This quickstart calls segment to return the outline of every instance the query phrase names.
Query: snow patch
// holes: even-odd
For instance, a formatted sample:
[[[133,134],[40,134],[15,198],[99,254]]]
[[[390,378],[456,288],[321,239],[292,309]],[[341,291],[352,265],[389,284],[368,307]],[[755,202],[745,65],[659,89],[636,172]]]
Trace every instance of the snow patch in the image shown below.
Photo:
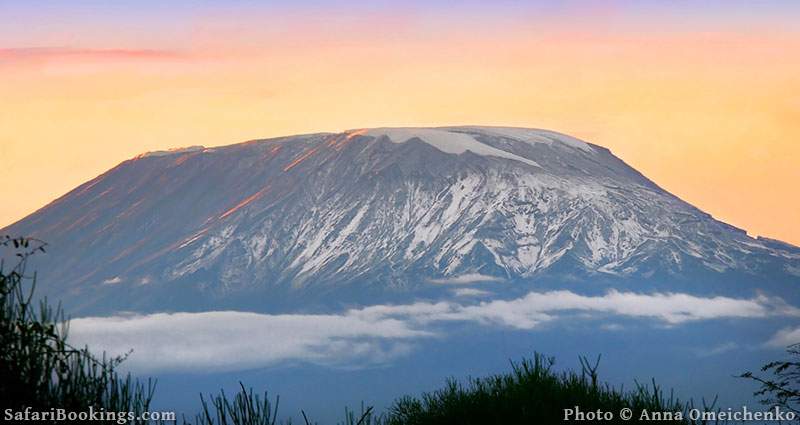
[[[115,277],[107,279],[105,279],[102,283],[106,285],[111,285],[118,284],[122,282],[122,279],[118,276]]]
[[[466,127],[454,127],[451,129],[459,129],[476,131],[492,135],[504,137],[528,143],[538,143],[551,145],[555,142],[560,143],[588,152],[594,152],[594,149],[588,144],[576,138],[563,134],[548,130],[524,128],[508,127],[476,126],[470,126]]]
[[[393,143],[403,143],[415,137],[446,153],[459,154],[470,151],[478,155],[499,157],[518,161],[541,168],[536,162],[482,143],[469,135],[444,129],[422,128],[376,128],[367,130],[363,135],[375,137],[387,136]]]
[[[137,159],[151,157],[159,157],[171,155],[175,154],[195,152],[201,151],[205,151],[206,149],[204,146],[196,145],[194,146],[156,151],[152,151],[141,154],[136,157]]]

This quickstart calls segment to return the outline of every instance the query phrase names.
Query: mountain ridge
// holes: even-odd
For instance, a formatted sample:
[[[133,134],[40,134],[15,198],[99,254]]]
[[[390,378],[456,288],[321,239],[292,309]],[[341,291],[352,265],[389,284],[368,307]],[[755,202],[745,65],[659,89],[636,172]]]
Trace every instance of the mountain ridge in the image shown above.
[[[431,281],[475,275],[512,282],[535,282],[549,276],[578,276],[578,280],[635,279],[644,282],[708,278],[736,273],[740,280],[800,276],[800,248],[749,237],[745,231],[719,221],[668,192],[603,148],[559,133],[534,129],[463,126],[434,128],[378,128],[271,138],[212,148],[193,147],[134,157],[84,184],[2,232],[31,235],[51,242],[52,275],[60,277],[59,291],[95,304],[119,291],[170,293],[179,298],[184,290],[214,300],[251,292],[266,298],[278,293],[327,293],[366,287],[406,292],[429,288]]]

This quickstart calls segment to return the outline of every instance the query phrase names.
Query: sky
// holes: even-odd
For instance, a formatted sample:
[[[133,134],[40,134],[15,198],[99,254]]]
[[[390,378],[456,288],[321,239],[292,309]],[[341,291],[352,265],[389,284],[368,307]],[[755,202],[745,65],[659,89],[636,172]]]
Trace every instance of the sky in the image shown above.
[[[800,2],[688,1],[479,2],[399,1],[222,2],[202,1],[15,1],[0,0],[0,158],[5,169],[0,184],[0,227],[10,224],[122,161],[146,151],[193,145],[217,146],[273,136],[380,126],[503,125],[545,128],[566,133],[606,147],[667,190],[724,221],[750,232],[800,245],[800,39]]]

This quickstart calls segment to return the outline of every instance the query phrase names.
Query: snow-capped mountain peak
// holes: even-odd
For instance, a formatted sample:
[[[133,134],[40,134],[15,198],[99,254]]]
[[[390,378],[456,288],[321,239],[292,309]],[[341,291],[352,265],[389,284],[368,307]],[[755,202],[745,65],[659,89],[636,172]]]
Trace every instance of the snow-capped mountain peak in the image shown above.
[[[168,294],[198,293],[211,300],[241,293],[277,294],[297,291],[325,293],[367,287],[396,291],[430,287],[436,281],[459,281],[464,276],[483,276],[492,281],[537,282],[557,276],[589,276],[659,282],[726,276],[800,276],[800,248],[750,238],[744,231],[722,223],[664,190],[600,146],[547,130],[467,126],[434,128],[376,128],[268,139],[211,149],[195,148],[136,157],[83,185],[3,232],[35,236],[50,242],[52,266],[44,271],[60,278],[60,290],[85,301],[110,291],[140,291],[144,300]]]

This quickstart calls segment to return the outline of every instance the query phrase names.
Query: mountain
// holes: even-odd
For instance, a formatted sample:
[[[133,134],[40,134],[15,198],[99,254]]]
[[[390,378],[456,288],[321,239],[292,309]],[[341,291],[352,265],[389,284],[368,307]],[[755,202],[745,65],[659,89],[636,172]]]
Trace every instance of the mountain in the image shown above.
[[[376,128],[265,139],[217,148],[196,147],[139,155],[86,183],[0,233],[32,236],[48,241],[50,253],[39,258],[40,288],[76,311],[208,308],[234,302],[267,309],[293,299],[348,302],[364,297],[421,294],[457,283],[504,282],[509,287],[581,285],[589,290],[622,285],[648,290],[694,289],[701,292],[770,289],[795,295],[800,281],[800,248],[768,239],[749,237],[746,232],[718,220],[667,192],[603,148],[556,132],[534,129],[465,126],[434,128]]]

